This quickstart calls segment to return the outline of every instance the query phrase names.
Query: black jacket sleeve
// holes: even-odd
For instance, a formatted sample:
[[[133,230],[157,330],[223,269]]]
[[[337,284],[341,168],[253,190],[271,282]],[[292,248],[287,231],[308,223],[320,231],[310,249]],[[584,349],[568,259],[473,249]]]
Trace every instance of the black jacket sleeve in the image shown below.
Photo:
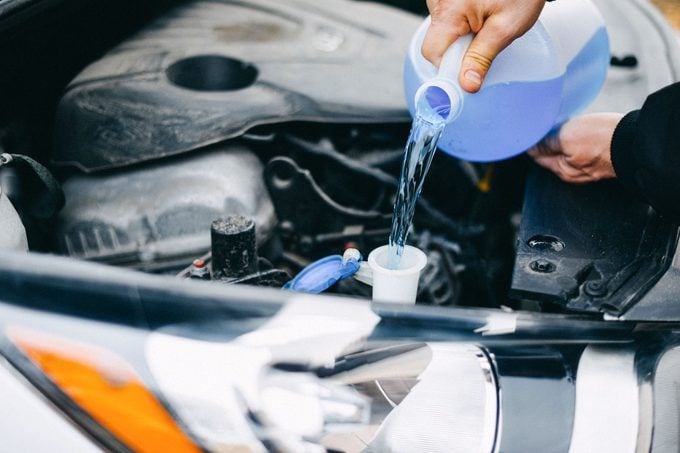
[[[619,180],[630,190],[652,206],[662,215],[676,222],[680,222],[680,83],[675,83],[649,96],[640,110],[631,112],[622,119],[615,130],[611,146],[611,155],[613,166]]]

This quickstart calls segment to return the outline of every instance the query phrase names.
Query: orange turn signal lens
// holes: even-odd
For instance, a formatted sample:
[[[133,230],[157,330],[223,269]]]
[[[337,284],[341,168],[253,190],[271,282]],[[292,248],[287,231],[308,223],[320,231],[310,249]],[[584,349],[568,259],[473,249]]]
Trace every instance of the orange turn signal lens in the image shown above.
[[[9,328],[7,334],[14,344],[66,394],[95,420],[133,450],[141,452],[200,452],[195,444],[180,428],[172,417],[152,393],[145,386],[133,367],[117,354],[105,349],[71,341],[52,335],[25,329]]]

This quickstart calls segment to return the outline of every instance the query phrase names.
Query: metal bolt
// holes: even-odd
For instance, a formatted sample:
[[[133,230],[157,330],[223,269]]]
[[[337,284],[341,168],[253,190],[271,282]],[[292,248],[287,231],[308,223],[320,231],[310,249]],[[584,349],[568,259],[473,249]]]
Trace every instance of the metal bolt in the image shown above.
[[[530,267],[533,271],[541,273],[549,273],[554,272],[556,268],[555,264],[545,259],[538,259],[530,263]]]

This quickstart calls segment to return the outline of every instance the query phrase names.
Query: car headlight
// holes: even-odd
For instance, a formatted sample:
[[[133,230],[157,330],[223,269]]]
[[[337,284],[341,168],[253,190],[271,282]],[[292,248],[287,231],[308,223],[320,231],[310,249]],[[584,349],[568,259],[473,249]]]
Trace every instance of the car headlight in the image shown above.
[[[1,347],[3,355],[63,412],[106,448],[113,450],[193,452],[198,451],[266,451],[272,448],[283,451],[324,451],[319,442],[327,433],[350,430],[369,422],[371,400],[354,388],[334,379],[320,377],[311,370],[334,363],[335,356],[369,334],[378,320],[368,305],[331,301],[329,313],[315,301],[302,299],[288,304],[275,316],[258,328],[241,335],[232,335],[226,321],[217,320],[212,324],[170,326],[154,331],[0,304],[0,311],[5,337]],[[313,338],[317,345],[303,346]]]

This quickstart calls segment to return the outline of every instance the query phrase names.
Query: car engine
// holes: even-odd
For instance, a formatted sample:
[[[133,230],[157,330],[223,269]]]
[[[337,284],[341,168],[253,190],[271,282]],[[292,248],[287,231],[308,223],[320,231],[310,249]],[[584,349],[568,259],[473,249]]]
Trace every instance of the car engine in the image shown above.
[[[21,212],[32,249],[144,271],[226,283],[280,287],[313,261],[354,247],[365,254],[386,242],[404,145],[410,123],[403,98],[401,66],[405,49],[425,5],[394,2],[392,6],[350,0],[280,2],[261,0],[244,3],[226,0],[155,4],[149,19],[99,57],[87,62],[61,93],[53,117],[53,140],[45,157],[64,188],[65,205],[52,221],[36,220],[22,212],[36,186],[27,186],[13,170],[3,171],[7,194]],[[420,279],[418,302],[428,304],[620,313],[641,297],[668,269],[678,230],[641,203],[631,203],[612,183],[586,189],[570,187],[538,169],[524,156],[492,164],[471,163],[437,154],[417,208],[410,241],[428,254],[428,264]],[[623,30],[611,29],[614,55],[610,77],[594,108],[634,108],[650,84],[661,83],[639,64],[629,42],[616,41]],[[371,288],[349,278],[331,287],[331,292],[369,298]],[[615,233],[607,229],[612,217],[629,220]],[[3,143],[8,150],[22,133],[10,130]],[[598,6],[611,15],[616,9],[604,0]],[[631,95],[616,95],[624,85]]]
[[[373,289],[358,274],[329,284],[327,297],[291,292],[291,283],[318,261],[352,255],[364,257],[387,242],[410,121],[403,92],[403,65],[409,41],[427,12],[424,0],[145,0],[9,0],[0,5],[0,215],[0,397],[6,410],[0,413],[4,451],[67,451],[118,451],[443,451],[564,452],[677,451],[679,437],[680,303],[679,228],[612,180],[584,185],[566,184],[524,155],[493,163],[469,163],[437,151],[417,205],[408,241],[428,257],[418,285],[417,305],[371,302]],[[680,80],[680,50],[676,35],[648,0],[593,0],[606,21],[612,55],[606,83],[588,111],[630,111],[640,107],[649,93]]]

